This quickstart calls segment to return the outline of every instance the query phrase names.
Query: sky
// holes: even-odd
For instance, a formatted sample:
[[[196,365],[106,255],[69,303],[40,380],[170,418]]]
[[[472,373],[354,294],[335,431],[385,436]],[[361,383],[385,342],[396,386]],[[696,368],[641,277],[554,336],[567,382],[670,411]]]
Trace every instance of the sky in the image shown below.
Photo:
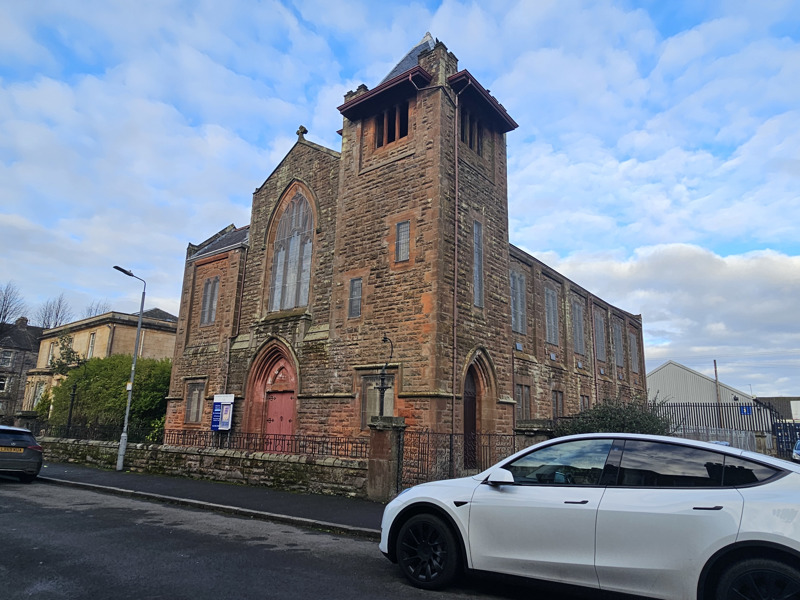
[[[309,140],[339,151],[343,95],[363,83],[372,89],[428,31],[501,102],[520,127],[507,134],[510,240],[586,289],[628,312],[642,315],[647,371],[671,359],[712,377],[716,359],[720,382],[755,396],[800,396],[800,327],[796,310],[800,291],[800,3],[793,1],[517,1],[296,1],[82,0],[78,2],[0,0],[0,284],[13,281],[33,314],[42,303],[63,293],[78,317],[91,302],[106,301],[115,311],[138,312],[142,284],[112,269],[117,264],[147,281],[147,308],[158,307],[177,315],[187,244],[201,242],[229,224],[248,225],[252,195],[294,144],[301,123]]]

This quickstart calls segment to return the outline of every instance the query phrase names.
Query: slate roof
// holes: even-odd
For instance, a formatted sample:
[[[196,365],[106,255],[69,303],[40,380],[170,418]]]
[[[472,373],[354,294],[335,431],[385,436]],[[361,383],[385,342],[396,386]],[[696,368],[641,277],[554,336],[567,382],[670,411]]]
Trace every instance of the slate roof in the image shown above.
[[[381,82],[382,84],[410,70],[418,65],[418,57],[422,52],[432,50],[435,44],[431,35],[428,31],[419,44],[412,49],[392,70]]]
[[[143,311],[143,317],[148,318],[171,322],[178,322],[178,317],[167,312],[159,308],[154,308]],[[138,310],[134,315],[138,316]]]
[[[5,324],[4,331],[0,340],[0,348],[37,352],[39,348],[39,340],[44,330],[42,327],[32,326],[20,323],[21,319],[13,324]]]
[[[209,256],[236,247],[246,245],[249,240],[249,225],[236,229],[234,229],[217,237],[212,241],[198,250],[191,256],[191,260],[195,260],[202,257]]]

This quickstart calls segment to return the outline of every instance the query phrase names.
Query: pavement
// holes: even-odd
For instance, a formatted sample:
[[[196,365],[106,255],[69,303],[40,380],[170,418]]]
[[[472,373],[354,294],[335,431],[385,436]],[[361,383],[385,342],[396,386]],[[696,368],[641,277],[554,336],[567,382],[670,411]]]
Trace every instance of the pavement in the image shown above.
[[[119,495],[236,515],[242,517],[292,524],[298,526],[376,540],[380,539],[380,524],[384,505],[367,500],[326,495],[296,493],[277,490],[270,488],[137,472],[108,470],[73,464],[46,461],[37,481],[58,485],[64,485]]]

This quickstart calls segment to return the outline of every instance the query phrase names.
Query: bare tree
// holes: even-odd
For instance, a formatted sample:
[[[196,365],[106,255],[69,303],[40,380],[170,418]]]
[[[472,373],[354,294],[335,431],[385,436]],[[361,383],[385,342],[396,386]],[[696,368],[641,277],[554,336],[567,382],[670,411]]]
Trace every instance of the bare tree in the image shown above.
[[[90,303],[84,310],[84,318],[92,317],[109,312],[111,308],[110,304],[106,298],[102,300],[95,300]]]
[[[37,311],[35,318],[37,324],[45,329],[55,328],[68,322],[74,317],[72,310],[63,293],[58,296],[47,300]]]
[[[6,284],[0,287],[0,338],[17,318],[22,317],[26,307],[18,288],[12,281],[8,281]]]

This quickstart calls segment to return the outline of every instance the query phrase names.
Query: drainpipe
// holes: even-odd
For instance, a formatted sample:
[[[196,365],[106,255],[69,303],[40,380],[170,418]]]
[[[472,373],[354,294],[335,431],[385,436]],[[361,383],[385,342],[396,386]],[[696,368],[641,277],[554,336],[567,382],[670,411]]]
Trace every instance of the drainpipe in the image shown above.
[[[246,246],[242,251],[243,256],[241,260],[242,268],[241,279],[240,277],[241,284],[238,290],[236,302],[238,303],[236,317],[235,328],[232,335],[228,336],[225,361],[225,371],[222,392],[228,394],[228,383],[230,372],[230,352],[234,338],[238,337],[240,331],[241,319],[243,296],[246,278],[246,271],[248,254]]]
[[[115,324],[110,324],[106,326],[109,328],[109,336],[107,344],[106,358],[111,356],[113,350],[113,346],[115,330]]]
[[[592,371],[593,373],[595,396],[595,404],[599,403],[598,379],[597,374],[598,365],[596,353],[595,330],[595,323],[594,310],[593,295],[589,293],[588,300],[590,313],[591,333],[591,346],[593,367]]]

